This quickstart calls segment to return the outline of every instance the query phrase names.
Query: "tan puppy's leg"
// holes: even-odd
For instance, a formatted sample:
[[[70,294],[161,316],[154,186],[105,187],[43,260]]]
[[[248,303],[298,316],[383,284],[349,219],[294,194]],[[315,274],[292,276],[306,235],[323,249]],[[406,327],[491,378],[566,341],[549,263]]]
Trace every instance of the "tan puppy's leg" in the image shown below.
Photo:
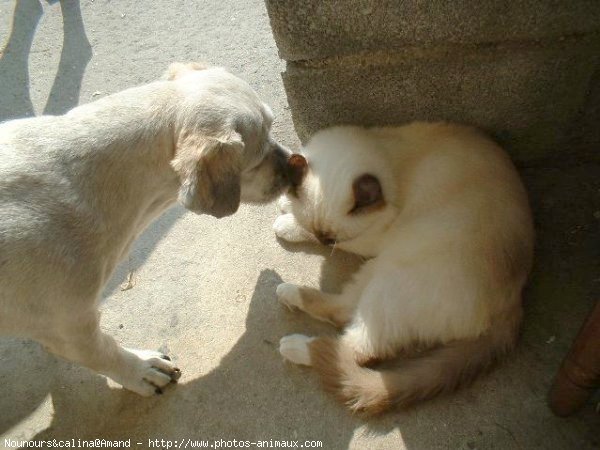
[[[80,364],[107,376],[120,384],[125,388],[144,396],[162,393],[162,388],[171,382],[177,381],[181,374],[180,370],[173,364],[167,356],[155,351],[130,349],[122,347],[111,337],[100,330],[97,315],[94,311],[86,315],[62,324],[54,335],[40,340],[50,351],[66,359]]]
[[[328,322],[337,327],[343,327],[350,321],[353,315],[358,298],[354,299],[352,296],[341,294],[331,294],[307,287],[302,287],[289,283],[282,283],[277,288],[276,293],[279,301],[290,308],[297,308],[305,312],[317,320]]]

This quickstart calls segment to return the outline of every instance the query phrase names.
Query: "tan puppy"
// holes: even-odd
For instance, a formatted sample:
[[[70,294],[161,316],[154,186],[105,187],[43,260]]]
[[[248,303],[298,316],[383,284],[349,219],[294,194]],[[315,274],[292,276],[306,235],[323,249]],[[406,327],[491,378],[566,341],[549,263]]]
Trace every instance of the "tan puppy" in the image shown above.
[[[63,116],[48,116],[11,121],[0,125],[0,333],[38,340],[52,352],[110,377],[127,388],[142,395],[160,393],[162,387],[179,377],[180,372],[165,355],[152,351],[123,348],[99,329],[98,297],[115,266],[128,252],[133,241],[151,221],[177,200],[191,211],[222,217],[234,213],[241,202],[267,202],[278,196],[288,184],[286,170],[287,152],[270,137],[272,114],[248,84],[220,68],[205,68],[197,64],[173,64],[163,80],[127,90],[74,109]]]

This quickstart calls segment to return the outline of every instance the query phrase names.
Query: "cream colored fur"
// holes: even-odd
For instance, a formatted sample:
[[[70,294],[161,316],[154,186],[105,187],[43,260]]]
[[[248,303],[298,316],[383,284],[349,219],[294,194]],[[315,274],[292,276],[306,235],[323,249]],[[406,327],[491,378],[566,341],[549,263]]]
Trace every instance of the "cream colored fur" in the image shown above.
[[[293,335],[282,339],[280,351],[290,361],[315,367],[325,385],[353,409],[376,413],[393,405],[406,406],[468,381],[515,345],[521,316],[521,293],[531,266],[533,246],[532,220],[525,190],[509,158],[495,143],[471,127],[440,123],[415,123],[400,127],[377,128],[339,127],[318,132],[302,151],[309,165],[304,179],[280,202],[284,213],[274,222],[275,233],[284,240],[299,241],[325,235],[336,241],[335,247],[370,258],[338,296],[286,283],[277,287],[279,301],[343,328],[343,334],[336,339]],[[355,201],[351,185],[363,174],[371,174],[379,180],[384,200],[377,208],[349,215]],[[386,369],[376,365],[385,360]]]
[[[143,395],[151,395],[179,376],[180,372],[166,357],[157,352],[123,348],[99,329],[98,297],[116,265],[128,252],[133,241],[150,222],[178,199],[187,209],[220,217],[236,212],[240,202],[264,202],[276,198],[288,184],[285,172],[287,152],[270,137],[272,114],[247,84],[221,68],[209,68],[196,64],[175,64],[170,67],[164,79],[124,91],[76,108],[63,116],[49,116],[11,121],[0,125],[0,333],[35,339],[56,354],[109,376],[127,388]]]

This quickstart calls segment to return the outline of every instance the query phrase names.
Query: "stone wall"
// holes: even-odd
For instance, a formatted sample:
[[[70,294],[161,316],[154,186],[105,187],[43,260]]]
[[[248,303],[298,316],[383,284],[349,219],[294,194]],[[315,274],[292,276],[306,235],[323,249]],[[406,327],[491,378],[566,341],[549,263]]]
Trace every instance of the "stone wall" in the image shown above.
[[[503,0],[459,1],[433,0],[378,1],[366,0],[265,0],[280,56],[288,62],[283,77],[296,129],[301,139],[305,140],[318,129],[335,124],[385,125],[417,120],[447,120],[475,124],[492,133],[521,164],[534,164],[548,160],[600,159],[600,1]]]

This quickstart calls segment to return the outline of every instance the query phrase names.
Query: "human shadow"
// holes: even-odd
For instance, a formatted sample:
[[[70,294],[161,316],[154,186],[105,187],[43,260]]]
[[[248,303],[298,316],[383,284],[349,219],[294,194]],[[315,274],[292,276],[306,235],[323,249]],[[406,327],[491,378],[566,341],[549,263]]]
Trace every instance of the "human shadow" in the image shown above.
[[[43,13],[43,9],[39,0],[31,0],[29,1],[17,1],[14,11],[11,31],[0,58],[0,122],[9,119],[35,115],[29,92],[29,78],[28,59],[36,28]]]
[[[28,62],[29,55],[36,28],[43,13],[43,9],[40,0],[16,1],[10,34],[0,59],[0,117],[0,121],[34,115],[34,109],[31,101]],[[92,49],[86,34],[80,8],[79,0],[61,0],[60,4],[63,21],[63,44],[58,68],[43,114],[62,114],[78,104],[82,80],[86,67],[92,56]]]
[[[78,104],[81,86],[86,67],[92,57],[92,47],[87,37],[81,12],[79,0],[60,0],[61,10],[63,21],[63,44],[58,68],[43,114],[48,115],[58,115],[66,112]]]

